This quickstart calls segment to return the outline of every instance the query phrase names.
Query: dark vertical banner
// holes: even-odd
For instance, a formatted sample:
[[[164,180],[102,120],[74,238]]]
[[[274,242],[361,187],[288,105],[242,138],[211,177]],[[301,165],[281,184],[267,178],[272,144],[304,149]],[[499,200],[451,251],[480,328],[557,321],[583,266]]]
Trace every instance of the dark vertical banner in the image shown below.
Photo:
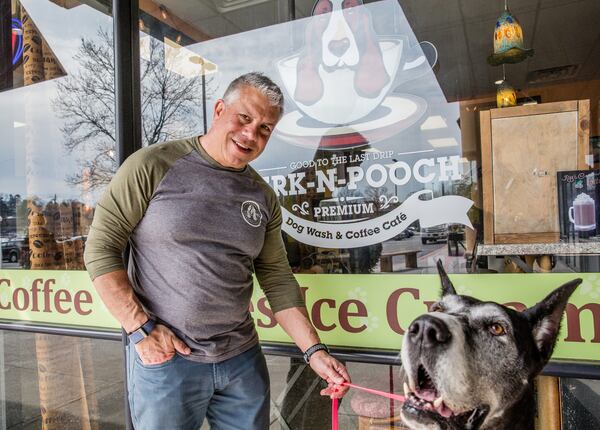
[[[13,50],[14,41],[13,40],[11,1],[9,0],[0,0],[0,91],[11,88],[13,84],[12,70]]]

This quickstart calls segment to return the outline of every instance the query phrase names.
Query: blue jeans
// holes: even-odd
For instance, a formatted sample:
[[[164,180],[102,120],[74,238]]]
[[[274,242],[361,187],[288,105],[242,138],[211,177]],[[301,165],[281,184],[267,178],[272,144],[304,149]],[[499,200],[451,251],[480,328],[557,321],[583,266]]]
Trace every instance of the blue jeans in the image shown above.
[[[198,430],[206,416],[212,430],[239,430],[244,429],[265,430],[269,428],[270,386],[266,361],[259,345],[237,356],[219,363],[210,364],[194,362],[177,355],[167,362],[157,365],[143,365],[133,345],[128,346],[128,379],[129,401],[134,428],[140,430]]]

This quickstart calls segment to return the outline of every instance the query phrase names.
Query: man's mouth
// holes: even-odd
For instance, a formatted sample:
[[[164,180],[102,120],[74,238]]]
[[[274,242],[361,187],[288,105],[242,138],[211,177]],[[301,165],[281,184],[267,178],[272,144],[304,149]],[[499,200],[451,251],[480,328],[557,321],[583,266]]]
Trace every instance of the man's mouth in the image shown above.
[[[249,153],[252,152],[252,149],[248,146],[241,143],[237,141],[232,139],[232,140],[235,145],[237,149],[245,153]]]

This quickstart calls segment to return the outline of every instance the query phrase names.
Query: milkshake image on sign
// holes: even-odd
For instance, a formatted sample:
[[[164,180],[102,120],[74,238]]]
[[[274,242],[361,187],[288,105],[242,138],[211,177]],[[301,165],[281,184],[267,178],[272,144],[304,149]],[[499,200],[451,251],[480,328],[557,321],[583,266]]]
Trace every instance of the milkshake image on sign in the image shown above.
[[[572,205],[569,209],[569,221],[574,224],[574,231],[590,231],[596,229],[595,212],[595,201],[590,196],[585,193],[580,193],[574,200]]]

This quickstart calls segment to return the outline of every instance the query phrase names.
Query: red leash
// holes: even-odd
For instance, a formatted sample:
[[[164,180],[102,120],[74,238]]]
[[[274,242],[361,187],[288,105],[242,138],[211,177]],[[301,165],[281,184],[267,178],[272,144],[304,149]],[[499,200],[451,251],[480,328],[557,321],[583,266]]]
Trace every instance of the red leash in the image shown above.
[[[346,382],[345,381],[342,385],[346,386],[371,393],[377,395],[385,397],[402,402],[405,402],[405,397],[398,395],[381,391],[359,386]],[[337,397],[332,400],[332,430],[338,430],[338,405],[339,403]]]

